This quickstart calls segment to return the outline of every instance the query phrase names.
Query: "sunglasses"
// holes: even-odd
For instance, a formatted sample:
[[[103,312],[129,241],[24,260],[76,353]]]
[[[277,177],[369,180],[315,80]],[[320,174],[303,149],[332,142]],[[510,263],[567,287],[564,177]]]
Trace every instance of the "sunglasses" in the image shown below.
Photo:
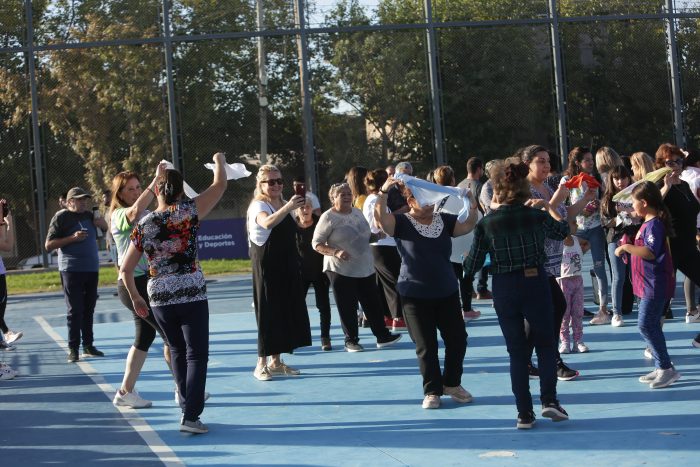
[[[669,167],[673,166],[682,165],[682,160],[680,159],[672,159],[670,160],[666,160],[664,164],[665,166]]]
[[[261,180],[260,183],[266,183],[270,186],[279,185],[281,186],[284,183],[282,178],[277,178],[279,179],[275,179]]]

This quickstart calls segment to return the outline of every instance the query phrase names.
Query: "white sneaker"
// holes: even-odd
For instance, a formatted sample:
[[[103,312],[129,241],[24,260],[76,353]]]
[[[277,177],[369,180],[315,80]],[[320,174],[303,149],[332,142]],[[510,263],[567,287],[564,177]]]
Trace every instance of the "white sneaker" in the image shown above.
[[[588,322],[592,325],[600,325],[607,324],[609,323],[611,319],[609,315],[605,312],[600,312]]]
[[[644,351],[644,358],[652,360],[653,359],[653,355],[650,348],[647,347]]]
[[[697,312],[693,314],[689,313],[686,314],[685,319],[686,323],[690,324],[691,323],[696,323],[700,322],[700,312]],[[6,338],[9,344],[10,341]]]
[[[569,354],[571,350],[568,342],[561,342],[558,348],[559,353],[562,354]]]
[[[23,332],[19,331],[20,332],[14,332],[10,330],[8,330],[8,332],[4,334],[5,341],[7,344],[11,344],[18,340],[23,336]]]
[[[448,395],[454,400],[459,403],[469,403],[473,401],[472,395],[465,389],[460,385],[455,387],[451,387],[443,386],[443,394]]]
[[[639,382],[646,384],[648,384],[652,382],[656,379],[657,375],[657,369],[654,369],[654,370],[647,374],[639,378]]]
[[[650,388],[655,389],[664,388],[669,386],[681,378],[681,374],[675,370],[676,369],[672,367],[668,369],[658,369],[656,378],[650,383]]]
[[[16,348],[3,340],[1,341],[0,342],[0,350],[5,351],[14,351],[15,349]]]
[[[148,400],[143,399],[138,393],[135,389],[131,392],[128,392],[122,395],[118,389],[113,400],[113,406],[124,406],[129,407],[135,409],[144,408],[148,408],[152,406],[152,402]]]
[[[8,367],[2,367],[4,368],[0,368],[0,381],[2,381],[11,380],[15,378],[16,374],[14,370],[12,368]]]
[[[579,342],[574,344],[574,349],[575,347],[576,352],[581,353],[585,353],[589,352],[589,349],[586,344],[582,342]]]
[[[624,325],[624,321],[621,315],[614,315],[611,322],[611,326],[616,327],[623,327]]]
[[[174,394],[174,400],[177,406],[180,406],[180,398],[178,390],[176,386]],[[205,391],[204,395],[204,399],[205,401],[209,399],[210,395],[210,393],[206,391]]]
[[[439,408],[441,404],[440,397],[441,396],[429,394],[431,395],[426,395],[424,399],[422,404],[422,408],[427,409],[435,409]]]

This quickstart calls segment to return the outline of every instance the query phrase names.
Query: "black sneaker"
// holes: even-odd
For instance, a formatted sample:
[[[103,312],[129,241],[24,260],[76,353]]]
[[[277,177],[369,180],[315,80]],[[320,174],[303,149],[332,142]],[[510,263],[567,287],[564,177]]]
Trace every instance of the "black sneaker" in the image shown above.
[[[331,351],[332,349],[331,341],[329,337],[322,337],[321,340],[321,347],[322,351]]]
[[[560,360],[557,364],[557,376],[558,380],[563,381],[569,381],[574,379],[579,376],[579,372],[568,367],[564,362]]]
[[[352,341],[346,341],[345,344],[345,350],[352,353],[356,352],[360,352],[364,351],[364,349],[358,342]]]
[[[103,357],[104,353],[100,351],[93,346],[84,346],[83,349],[83,356],[88,357]]]
[[[531,361],[528,364],[528,370],[529,378],[532,379],[539,379],[539,372],[538,368],[533,365]]]
[[[700,348],[700,334],[698,334],[694,339],[692,343],[693,346],[697,348]]]
[[[376,343],[377,348],[381,349],[392,345],[396,343],[400,340],[401,340],[402,335],[400,334],[390,334],[386,337],[377,339],[377,345]]]
[[[564,421],[569,419],[568,413],[561,407],[558,401],[557,401],[547,403],[542,405],[542,416],[551,419],[555,422]]]
[[[67,360],[67,362],[72,363],[78,362],[79,358],[78,349],[74,349],[73,348],[69,349],[69,354]]]
[[[674,318],[672,311],[670,306],[666,308],[666,309],[663,316],[666,320],[673,320]]]
[[[534,412],[532,410],[525,412],[519,412],[516,425],[517,429],[530,429],[535,423],[535,417]]]

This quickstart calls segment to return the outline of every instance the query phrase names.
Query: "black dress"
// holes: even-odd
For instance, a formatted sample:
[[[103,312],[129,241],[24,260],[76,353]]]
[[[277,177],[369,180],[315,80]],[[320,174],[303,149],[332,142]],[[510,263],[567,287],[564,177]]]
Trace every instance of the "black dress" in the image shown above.
[[[262,357],[284,353],[290,353],[297,348],[311,345],[311,335],[307,309],[303,292],[300,268],[300,260],[295,243],[296,223],[289,214],[278,224],[272,228],[269,238],[261,247],[251,242],[250,253],[253,272],[254,303],[258,328],[258,356]]]

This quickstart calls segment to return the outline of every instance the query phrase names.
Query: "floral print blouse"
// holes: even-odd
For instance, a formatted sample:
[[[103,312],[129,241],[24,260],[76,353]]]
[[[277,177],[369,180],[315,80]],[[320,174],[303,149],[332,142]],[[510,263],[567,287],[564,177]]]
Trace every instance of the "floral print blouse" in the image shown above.
[[[170,206],[168,210],[161,212],[151,212],[137,223],[131,235],[132,242],[137,249],[145,254],[148,262],[149,277],[148,288],[149,300],[152,306],[163,306],[197,301],[206,299],[206,289],[204,277],[198,262],[196,236],[199,226],[199,221],[195,201],[185,200]]]

